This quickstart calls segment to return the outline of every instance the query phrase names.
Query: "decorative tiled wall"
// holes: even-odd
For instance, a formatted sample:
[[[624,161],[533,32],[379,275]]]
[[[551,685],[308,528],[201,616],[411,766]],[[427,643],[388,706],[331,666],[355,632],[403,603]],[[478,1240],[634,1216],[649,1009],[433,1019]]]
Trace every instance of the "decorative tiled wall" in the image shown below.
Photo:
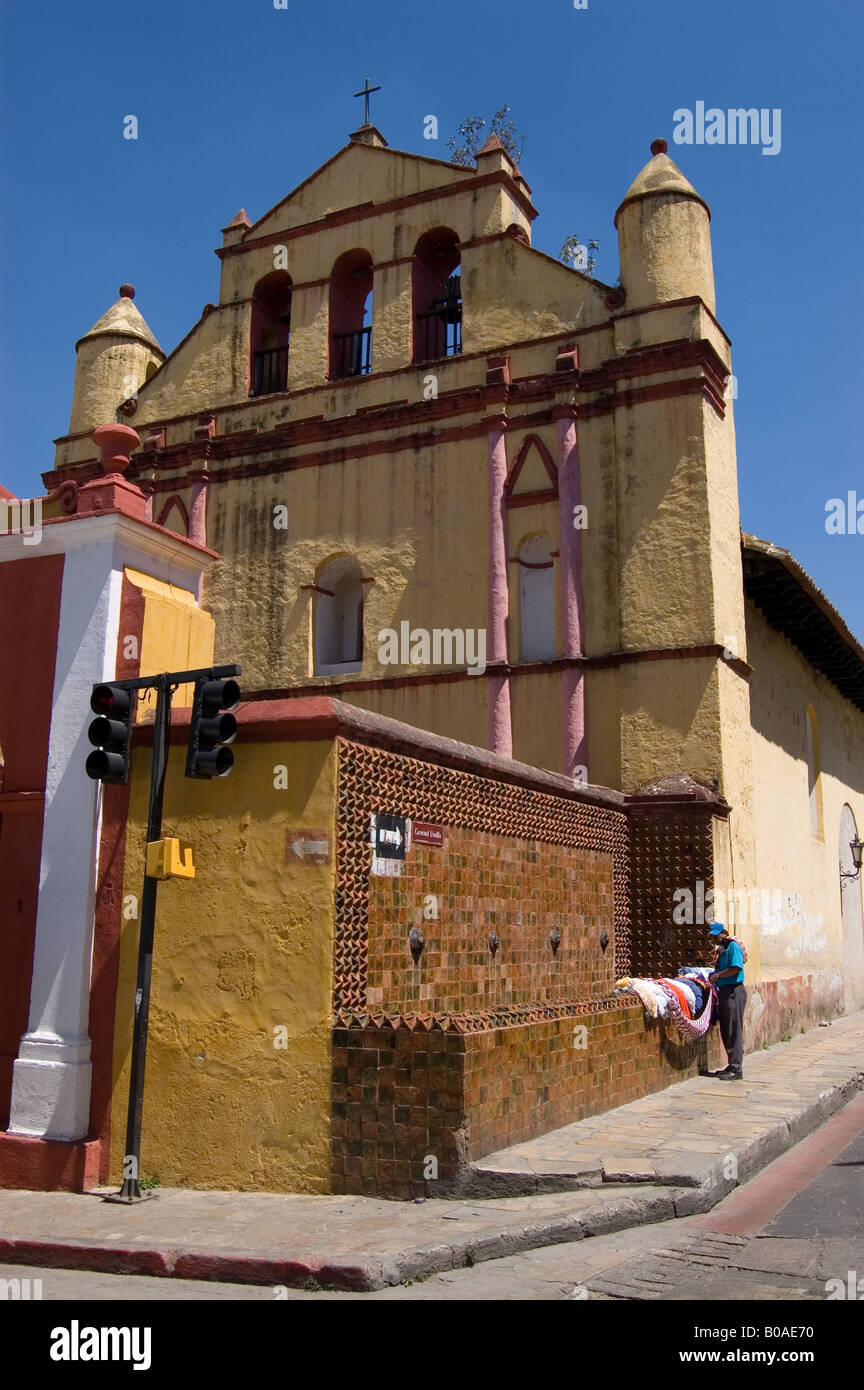
[[[629,939],[628,888],[629,847],[626,815],[618,808],[589,804],[341,740],[336,918],[335,1007],[343,1018],[355,1012],[441,1014],[562,998],[593,999],[627,968]],[[443,825],[444,849],[414,846],[398,878],[371,876],[370,814],[379,810]],[[407,934],[414,925],[428,938],[419,973],[413,969]],[[428,893],[440,897],[437,920],[423,919],[423,900]],[[494,929],[502,942],[495,956],[488,949],[488,935]],[[556,958],[549,939],[554,929],[562,936]],[[599,941],[604,930],[609,940],[605,952]]]
[[[472,1159],[657,1090],[718,1061],[716,1040],[683,1045],[668,1026],[647,1023],[631,996],[613,996],[614,980],[631,969],[631,906],[634,919],[634,971],[676,968],[689,932],[670,931],[673,888],[711,878],[711,811],[702,805],[624,807],[619,799],[581,801],[501,778],[340,739],[334,1000],[332,1190],[404,1198],[435,1191],[426,1171],[432,1159],[441,1182],[453,1183]],[[369,817],[379,811],[435,824],[439,844],[414,843],[390,875],[374,872]],[[574,1047],[574,1029],[582,1023],[587,1030],[586,1047]],[[692,941],[702,945],[704,929],[696,928]]]
[[[337,1029],[334,1034],[334,1109],[332,1155],[332,1190],[402,1199],[436,1193],[428,1174],[436,1171],[439,1183],[455,1183],[467,1164],[491,1152],[644,1096],[720,1063],[719,1043],[713,1034],[701,1042],[682,1044],[669,1025],[645,1022],[641,1007],[625,995],[568,1016],[467,1032],[374,1025]],[[574,1028],[586,1026],[586,1047],[574,1047]]]
[[[616,976],[611,943],[614,931],[612,854],[499,836],[483,831],[446,828],[444,848],[414,846],[399,878],[372,877],[370,884],[367,1007],[402,1013],[462,1013],[560,1000],[600,998],[612,990]],[[409,949],[408,932],[413,925],[422,931],[426,942],[416,964]],[[438,920],[423,918],[433,898]],[[608,940],[605,952],[600,942],[604,931]]]

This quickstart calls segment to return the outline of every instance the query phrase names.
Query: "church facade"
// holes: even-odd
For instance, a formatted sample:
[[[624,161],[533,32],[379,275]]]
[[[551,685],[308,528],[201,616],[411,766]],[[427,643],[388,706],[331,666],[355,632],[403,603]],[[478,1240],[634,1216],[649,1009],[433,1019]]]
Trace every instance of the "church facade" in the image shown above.
[[[478,882],[462,882],[441,967],[421,986],[408,934],[422,929],[425,898],[448,901],[448,873],[417,872],[409,903],[363,868],[362,970],[350,953],[321,955],[314,1058],[303,1053],[292,1084],[299,1093],[314,1072],[307,1142],[318,1156],[308,1170],[279,1170],[285,1188],[411,1192],[417,1174],[394,1178],[389,1163],[417,1164],[422,1154],[370,1158],[347,1152],[348,1078],[355,1049],[381,1057],[376,1028],[417,1053],[414,1018],[459,1019],[458,1038],[512,1026],[507,1067],[531,1089],[540,1015],[503,1017],[500,1009],[558,1009],[555,1025],[611,998],[615,969],[671,969],[717,916],[747,943],[752,1046],[864,1004],[864,919],[852,858],[864,816],[864,649],[788,551],[740,531],[729,340],[716,315],[709,208],[658,142],[616,211],[621,284],[607,286],[531,247],[535,211],[526,179],[494,138],[468,168],[393,149],[368,126],[256,223],[240,212],[223,231],[219,298],[167,355],[136,308],[130,286],[78,344],[72,416],[46,481],[46,533],[72,535],[81,507],[129,512],[166,546],[158,567],[125,563],[120,611],[152,613],[135,674],[194,649],[243,666],[244,712],[258,780],[230,793],[233,834],[220,885],[244,923],[258,892],[277,934],[284,882],[243,890],[243,853],[271,824],[272,767],[294,765],[290,746],[335,739],[326,764],[302,774],[326,833],[347,844],[338,780],[358,776],[347,745],[375,747],[390,801],[376,800],[374,775],[351,812],[358,856],[367,813],[403,811],[387,759],[401,757],[489,782],[470,791],[478,807],[495,783],[555,801],[545,821],[536,802],[487,825],[466,812]],[[435,1112],[455,1180],[460,1160],[587,1112],[565,1067],[547,1074],[515,1123],[467,1080],[493,1065],[462,1050],[455,1107]],[[505,979],[504,899],[522,891],[525,923],[549,936],[575,917],[593,923],[566,954]],[[507,855],[554,844],[559,823],[561,843],[610,861],[541,862],[570,887],[548,903],[539,878],[510,882]],[[502,940],[457,989],[443,966],[460,949],[473,910]],[[131,428],[119,483],[107,501],[92,431],[115,420]],[[459,807],[428,773],[426,798],[402,796],[413,819],[459,828]],[[335,854],[335,873],[302,908],[339,936],[346,893]],[[107,1045],[101,1115],[65,1139],[85,1141],[122,1082],[125,1059],[120,1023]],[[136,790],[94,840],[97,930],[105,835],[142,822]],[[239,943],[222,971],[230,999],[255,995]],[[666,1083],[633,1032],[622,1073],[642,1067],[648,1089]],[[129,881],[115,862],[115,910],[139,867],[127,833]],[[610,1084],[592,1092],[594,1110],[638,1092]],[[341,1159],[326,1177],[321,1147],[328,1125]],[[593,957],[604,916],[613,954]],[[160,1081],[169,1106],[172,1074],[168,1043]],[[167,1145],[162,1166],[190,1179]],[[177,807],[193,824],[201,813],[188,798]],[[185,923],[181,898],[170,896],[172,921]],[[18,1055],[5,1038],[9,1077]]]

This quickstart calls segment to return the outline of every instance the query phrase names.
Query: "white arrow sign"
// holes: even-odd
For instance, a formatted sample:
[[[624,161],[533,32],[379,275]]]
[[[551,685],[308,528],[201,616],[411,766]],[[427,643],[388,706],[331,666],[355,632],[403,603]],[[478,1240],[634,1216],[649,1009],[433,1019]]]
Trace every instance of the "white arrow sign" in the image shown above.
[[[292,842],[291,849],[299,858],[326,856],[329,851],[328,841],[299,839]]]

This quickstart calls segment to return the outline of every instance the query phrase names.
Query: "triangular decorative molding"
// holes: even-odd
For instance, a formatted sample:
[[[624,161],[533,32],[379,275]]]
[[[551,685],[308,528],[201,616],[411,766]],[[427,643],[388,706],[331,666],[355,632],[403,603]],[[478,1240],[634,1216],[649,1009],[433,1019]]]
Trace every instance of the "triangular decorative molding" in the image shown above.
[[[504,487],[504,498],[507,506],[522,506],[557,500],[558,495],[557,480],[557,471],[547,447],[537,434],[532,433],[525,436],[507,476]],[[524,487],[517,492],[517,485],[527,464],[535,462],[534,451],[539,458],[551,486],[545,487]]]
[[[169,523],[172,512],[177,511],[184,530],[179,533],[188,538],[190,525],[188,511],[182,499],[177,495],[172,495],[162,507],[157,524],[171,530],[175,530]]]

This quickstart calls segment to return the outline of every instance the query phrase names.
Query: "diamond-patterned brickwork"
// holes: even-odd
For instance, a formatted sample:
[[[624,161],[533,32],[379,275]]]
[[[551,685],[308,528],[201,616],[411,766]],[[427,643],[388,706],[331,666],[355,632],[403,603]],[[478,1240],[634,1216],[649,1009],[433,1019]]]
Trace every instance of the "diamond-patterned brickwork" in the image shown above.
[[[626,814],[612,807],[593,805],[347,741],[340,742],[334,1003],[340,1018],[350,1014],[475,1015],[480,1028],[497,1026],[483,1017],[504,1010],[597,999],[629,965],[628,867],[629,843]],[[370,812],[384,811],[443,824],[448,838],[444,851],[416,845],[399,878],[371,877]],[[407,938],[410,927],[423,925],[427,938],[421,971],[411,974]],[[439,922],[423,923],[417,915],[429,893],[443,901]],[[488,950],[488,931],[494,926],[504,943],[493,959]],[[563,942],[556,956],[550,948],[550,928],[560,930]],[[598,943],[604,928],[615,946],[603,953]]]
[[[636,812],[631,818],[631,969],[634,974],[651,976],[674,973],[690,953],[705,957],[707,951],[705,922],[676,923],[673,916],[676,910],[676,890],[687,889],[693,896],[693,916],[697,915],[700,881],[703,896],[713,887],[713,842],[711,809],[701,808],[678,813],[670,808]]]

